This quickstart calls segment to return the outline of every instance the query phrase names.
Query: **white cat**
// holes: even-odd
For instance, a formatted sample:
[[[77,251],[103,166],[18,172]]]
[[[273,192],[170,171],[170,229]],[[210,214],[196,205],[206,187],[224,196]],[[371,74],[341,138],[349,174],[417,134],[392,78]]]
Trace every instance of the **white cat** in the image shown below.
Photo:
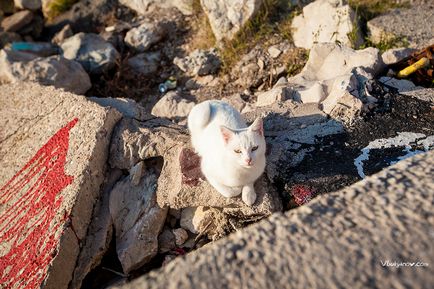
[[[225,197],[233,197],[242,193],[242,200],[249,206],[255,202],[256,198],[256,194],[254,188],[254,183],[262,174],[264,170],[266,162],[265,154],[266,150],[262,119],[258,118],[248,127],[239,112],[233,107],[226,102],[213,100],[203,102],[193,107],[188,117],[188,126],[191,136],[192,144],[197,153],[202,157],[201,168],[204,175],[212,186]]]

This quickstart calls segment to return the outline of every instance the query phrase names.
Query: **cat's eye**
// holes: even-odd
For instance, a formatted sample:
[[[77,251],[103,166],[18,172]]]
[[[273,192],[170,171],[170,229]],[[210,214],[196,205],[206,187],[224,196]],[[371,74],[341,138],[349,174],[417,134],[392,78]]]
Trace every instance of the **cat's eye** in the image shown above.
[[[250,150],[255,151],[258,149],[258,146],[253,146],[255,147],[251,147],[253,148]]]
[[[241,150],[237,149],[233,151],[236,153],[239,154],[241,153]]]

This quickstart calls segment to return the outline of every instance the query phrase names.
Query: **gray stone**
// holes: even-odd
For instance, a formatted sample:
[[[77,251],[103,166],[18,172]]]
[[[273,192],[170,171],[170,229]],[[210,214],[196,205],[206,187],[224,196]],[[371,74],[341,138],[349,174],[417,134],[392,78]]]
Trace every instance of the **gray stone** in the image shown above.
[[[42,6],[41,0],[14,0],[15,6],[20,9],[37,10],[41,8]]]
[[[381,288],[418,288],[429,289],[434,281],[432,262],[434,258],[434,238],[432,232],[434,222],[432,210],[434,199],[434,171],[431,166],[434,161],[434,151],[405,160],[343,190],[318,197],[307,204],[284,214],[278,213],[269,218],[229,236],[228,238],[205,247],[182,258],[178,258],[167,265],[118,288],[128,289],[163,288],[207,288],[211,283],[216,288],[319,288],[368,288],[374,286]],[[402,266],[398,269],[399,263],[409,263]]]
[[[382,57],[381,55],[383,62],[387,65],[394,64],[411,55],[412,53],[417,51],[416,49],[408,48],[395,48],[391,49],[386,50],[388,51],[383,52]]]
[[[154,44],[160,41],[163,37],[165,33],[163,29],[158,23],[154,23],[144,22],[140,26],[133,28],[127,32],[124,40],[126,44],[131,48],[139,52],[143,52],[147,50]]]
[[[34,16],[32,12],[27,10],[23,10],[3,19],[0,26],[4,31],[11,32],[15,32],[23,28],[31,22]]]
[[[175,239],[175,235],[173,233],[169,228],[166,228],[159,234],[158,239],[158,252],[161,253],[166,253],[170,251],[176,247]]]
[[[95,203],[100,196],[100,188],[103,182],[112,129],[121,116],[113,109],[104,108],[79,96],[51,87],[46,87],[33,83],[15,83],[1,86],[0,91],[0,143],[0,177],[2,205],[0,209],[1,236],[0,241],[0,254],[3,259],[1,272],[9,272],[8,277],[1,285],[12,288],[31,286],[58,289],[68,289],[81,247],[80,242],[85,240]],[[6,193],[10,188],[13,194],[8,197]],[[24,187],[11,186],[26,183]]]
[[[156,73],[158,70],[161,57],[161,56],[160,52],[149,52],[145,53],[142,53],[128,59],[127,64],[136,72],[145,75],[150,75]]]
[[[218,56],[215,49],[211,50],[203,50],[197,49],[190,54],[186,57],[182,58],[177,57],[173,60],[174,64],[178,66],[182,71],[186,72],[190,75],[195,76],[202,76],[211,74],[215,74],[219,69],[221,64]]]
[[[430,102],[434,104],[434,88],[416,88],[416,89],[409,91],[405,91],[401,92],[401,94],[419,99],[423,101]]]
[[[80,64],[60,56],[40,57],[28,53],[12,51],[5,49],[0,51],[0,83],[5,83],[21,81],[26,81],[37,82],[44,85],[50,85],[70,91],[79,94],[83,94],[91,87],[91,83],[89,77]]]
[[[91,33],[79,33],[67,39],[62,43],[61,47],[63,51],[63,56],[68,59],[78,61],[84,68],[84,69],[90,73],[97,74],[108,70],[114,67],[119,56],[119,54],[113,46],[113,45],[107,42],[99,35]]]
[[[177,246],[181,246],[182,245],[186,242],[188,238],[188,234],[187,231],[182,228],[177,228],[172,231],[175,237],[175,243]]]
[[[209,22],[217,41],[221,41],[225,38],[229,40],[233,38],[238,31],[256,14],[262,4],[262,0],[235,0],[231,1],[221,0],[200,0],[202,7],[208,18]]]
[[[152,115],[146,112],[145,108],[132,99],[126,98],[110,98],[89,97],[88,99],[97,103],[102,106],[107,107],[112,107],[121,112],[124,117],[133,118],[142,121],[144,121],[152,118]]]
[[[171,119],[176,119],[183,118],[187,117],[190,111],[195,104],[193,101],[189,101],[184,98],[176,91],[169,91],[156,103],[152,109],[151,114],[158,117],[163,117]]]
[[[434,44],[434,29],[430,29],[434,20],[434,15],[433,11],[434,7],[434,3],[428,3],[424,4],[414,5],[408,9],[403,8],[393,10],[385,14],[368,21],[367,25],[370,35],[371,41],[375,43],[386,42],[390,40],[397,39],[408,41],[409,47],[414,48],[421,49],[433,44]]]
[[[309,49],[316,43],[332,42],[336,41],[351,47],[354,43],[356,47],[363,42],[355,13],[348,4],[343,4],[343,1],[335,0],[317,0],[303,7],[303,13],[295,17],[292,21],[293,36],[294,44],[298,47]],[[356,29],[354,39],[350,39],[348,35],[353,32],[353,29]]]
[[[176,8],[185,15],[192,15],[194,12],[193,6],[195,2],[192,0],[120,0],[119,2],[124,5],[134,10],[140,14],[147,14],[152,11],[156,8],[165,9],[172,8]]]
[[[116,251],[124,272],[127,273],[142,266],[152,259],[158,253],[158,236],[164,225],[167,213],[167,207],[163,208],[158,205],[156,201],[156,194],[157,176],[155,171],[151,168],[144,173],[138,185],[134,185],[132,175],[128,176],[116,184],[110,194],[110,212],[114,224],[116,236]]]
[[[412,82],[408,80],[404,79],[398,79],[391,77],[384,76],[379,78],[379,81],[385,85],[389,87],[397,89],[400,93],[402,92],[409,91],[423,88],[417,86]]]

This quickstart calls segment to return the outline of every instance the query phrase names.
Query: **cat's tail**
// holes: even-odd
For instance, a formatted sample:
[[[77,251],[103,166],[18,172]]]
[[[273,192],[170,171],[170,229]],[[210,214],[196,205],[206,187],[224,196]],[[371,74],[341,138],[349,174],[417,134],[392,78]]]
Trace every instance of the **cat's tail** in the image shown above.
[[[188,118],[188,126],[190,133],[191,134],[193,138],[199,134],[208,124],[210,120],[211,112],[211,105],[209,101],[205,101],[194,106],[190,112]]]

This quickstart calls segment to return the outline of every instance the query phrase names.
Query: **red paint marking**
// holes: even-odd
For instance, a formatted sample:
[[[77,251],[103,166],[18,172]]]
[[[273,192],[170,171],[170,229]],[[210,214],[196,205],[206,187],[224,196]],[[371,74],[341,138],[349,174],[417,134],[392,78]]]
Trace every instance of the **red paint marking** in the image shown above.
[[[299,185],[295,185],[291,190],[291,194],[293,197],[296,204],[300,206],[307,203],[308,202],[314,197],[314,191],[311,189],[305,186]]]
[[[40,288],[47,274],[48,266],[57,253],[56,250],[60,236],[57,232],[63,224],[58,221],[56,225],[53,221],[61,206],[62,198],[59,194],[65,187],[72,183],[73,177],[65,174],[64,167],[69,145],[69,133],[78,121],[77,117],[58,131],[33,157],[21,170],[0,189],[0,205],[4,211],[0,216],[0,288]],[[69,215],[65,214],[62,218],[67,219]]]

